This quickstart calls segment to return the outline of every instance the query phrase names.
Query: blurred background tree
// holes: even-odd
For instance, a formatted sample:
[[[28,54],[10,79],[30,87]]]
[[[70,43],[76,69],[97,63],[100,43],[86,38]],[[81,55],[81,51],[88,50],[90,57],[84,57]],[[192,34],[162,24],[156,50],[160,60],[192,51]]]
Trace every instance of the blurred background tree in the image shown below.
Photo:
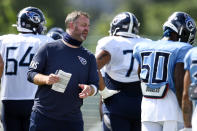
[[[91,25],[89,39],[87,42],[88,43],[96,44],[97,40],[102,37],[107,35],[110,27],[109,25],[114,16],[119,13],[125,11],[129,11],[135,14],[139,20],[141,25],[140,28],[140,34],[144,36],[148,37],[152,39],[159,39],[162,35],[162,25],[167,19],[169,15],[176,11],[184,11],[188,13],[197,21],[197,0],[137,0],[79,0],[57,0],[53,1],[45,0],[0,0],[0,24],[1,26],[0,31],[0,35],[11,33],[17,33],[15,28],[10,25],[16,23],[16,17],[18,12],[23,8],[29,6],[34,6],[40,8],[44,12],[47,22],[47,26],[49,30],[52,26],[56,26],[64,28],[64,21],[67,13],[73,10],[79,10],[86,11],[90,14],[91,18]]]

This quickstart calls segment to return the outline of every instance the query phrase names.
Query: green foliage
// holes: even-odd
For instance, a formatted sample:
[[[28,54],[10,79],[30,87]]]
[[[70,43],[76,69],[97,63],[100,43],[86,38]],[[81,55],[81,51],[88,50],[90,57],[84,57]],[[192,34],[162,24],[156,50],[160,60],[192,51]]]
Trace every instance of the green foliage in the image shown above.
[[[45,0],[0,0],[0,24],[1,26],[0,31],[0,35],[8,33],[17,33],[16,29],[11,26],[12,24],[16,23],[16,17],[18,12],[23,8],[29,6],[34,6],[40,8],[43,12],[47,21],[47,27],[50,28],[54,26],[58,26],[59,27],[64,28],[64,21],[66,16],[68,12],[75,10],[80,10],[88,12],[90,14],[91,18],[90,36],[98,36],[102,37],[108,35],[109,28],[110,23],[114,16],[121,12],[125,11],[129,11],[135,14],[141,24],[140,29],[140,34],[147,36],[162,36],[162,26],[169,16],[175,11],[184,11],[188,13],[197,21],[197,0],[123,0],[119,1],[118,6],[116,5],[116,9],[110,12],[106,12],[92,6],[84,8],[82,7],[84,6],[74,7],[68,2],[70,0],[57,0],[53,1]],[[111,4],[117,4],[114,0]]]
[[[171,16],[172,9],[174,8],[166,8],[164,7],[168,7],[171,5],[167,3],[163,3],[162,5],[160,4],[152,4],[151,6],[147,6],[145,7],[145,11],[143,11],[147,13],[144,13],[143,18],[144,16],[144,28],[143,32],[145,32],[142,34],[149,35],[162,35],[162,27],[164,23],[167,19],[170,14]]]
[[[58,26],[64,28],[64,23],[65,17],[67,12],[65,12],[65,8],[66,0],[62,1],[63,0],[48,1],[50,0],[12,0],[12,5],[14,9],[18,11],[28,6],[33,6],[41,9],[43,12],[46,18],[47,22],[47,27],[50,28],[53,26]]]
[[[110,16],[109,14],[103,14],[98,18],[97,19],[94,23],[95,24],[91,24],[90,31],[91,33],[90,34],[98,35],[103,36],[109,35],[108,30],[109,32],[110,27],[110,23],[114,16]]]
[[[12,24],[16,23],[15,19],[16,21],[16,14],[14,10],[11,6],[8,6],[11,4],[11,0],[2,0],[0,3],[0,10],[1,8],[0,12],[1,16],[0,14],[0,24],[1,26],[0,31],[0,35],[10,32],[13,32],[14,34],[15,30],[12,26]]]
[[[178,11],[183,11],[188,13],[189,14],[196,20],[197,16],[196,11],[197,13],[197,1],[195,0],[187,0],[189,1],[181,0],[172,0],[174,1],[163,0],[157,1],[159,0],[145,1],[139,1],[141,0],[133,2],[131,1],[125,4],[130,5],[130,10],[133,10],[137,13],[134,13],[138,18],[140,20],[141,26],[141,34],[146,35],[152,35],[161,36],[163,32],[162,29],[162,27],[164,23],[173,12]],[[128,4],[128,3],[132,3],[133,4]]]
[[[66,15],[68,11],[65,6],[67,1],[68,0],[55,0],[54,2],[52,1],[49,2],[48,0],[1,0],[0,5],[0,14],[1,12],[0,19],[0,24],[1,26],[0,31],[0,35],[10,33],[17,33],[16,28],[13,28],[11,25],[16,23],[17,17],[18,12],[22,9],[29,6],[33,6],[41,9],[43,12],[47,21],[47,27],[50,28],[53,26],[56,26],[64,28],[64,22]]]

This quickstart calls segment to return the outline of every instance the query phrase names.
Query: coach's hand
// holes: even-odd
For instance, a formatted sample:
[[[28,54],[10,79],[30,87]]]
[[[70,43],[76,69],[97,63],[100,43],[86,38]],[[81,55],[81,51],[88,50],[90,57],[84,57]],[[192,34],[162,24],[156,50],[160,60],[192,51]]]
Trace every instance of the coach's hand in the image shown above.
[[[50,74],[47,78],[46,76],[46,83],[47,85],[51,85],[55,83],[59,82],[59,78],[60,80],[59,76],[58,76],[54,74]]]
[[[79,84],[79,87],[83,90],[81,91],[83,92],[79,93],[79,97],[82,98],[88,98],[86,97],[90,96],[94,94],[94,88],[92,86],[83,84]]]

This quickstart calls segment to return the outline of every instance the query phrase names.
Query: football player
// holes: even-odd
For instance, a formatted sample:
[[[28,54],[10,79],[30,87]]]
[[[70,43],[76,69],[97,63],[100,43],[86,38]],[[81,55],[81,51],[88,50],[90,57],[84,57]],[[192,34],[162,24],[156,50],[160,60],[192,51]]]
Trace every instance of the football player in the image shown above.
[[[55,40],[64,38],[63,37],[63,36],[65,33],[63,29],[59,27],[54,27],[52,28],[48,31],[47,36],[48,36],[54,39]]]
[[[104,101],[102,105],[103,117],[102,119],[103,123],[103,130],[106,131],[121,131],[119,130],[128,131],[141,131],[141,101],[142,97],[139,78],[137,73],[138,65],[137,61],[133,57],[132,52],[133,54],[133,48],[136,43],[146,39],[138,37],[139,25],[138,20],[135,15],[129,12],[123,12],[115,16],[110,25],[110,36],[105,37],[100,39],[96,48],[96,58],[99,71],[101,68],[104,73],[104,82],[100,73],[100,83],[99,87],[100,93]]]
[[[32,59],[38,48],[47,42],[52,41],[52,38],[42,35],[46,29],[45,24],[46,23],[45,18],[41,10],[35,7],[28,7],[23,9],[18,13],[17,20],[17,24],[15,25],[19,34],[15,35],[16,34],[11,34],[0,36],[0,42],[1,46],[0,48],[0,52],[2,59],[0,62],[0,74],[2,74],[1,81],[1,90],[2,112],[2,122],[4,131],[27,131],[29,128],[29,122],[35,95],[37,88],[37,86],[27,81],[27,73],[28,67]]]
[[[194,107],[194,112],[192,117],[193,107],[192,101],[195,102],[196,102],[197,98],[197,91],[196,93],[197,85],[196,87],[197,83],[196,75],[197,67],[197,47],[193,47],[186,55],[184,61],[184,67],[186,71],[185,73],[184,80],[184,86],[182,102],[182,106],[184,122],[184,126],[185,128],[181,131],[192,131],[190,130],[196,131],[197,129],[197,124],[196,126],[197,120],[197,109],[195,104]],[[192,126],[192,130],[191,128]]]
[[[134,56],[139,63],[140,67],[140,71],[139,73],[141,82],[141,86],[143,95],[142,104],[142,116],[141,114],[142,122],[142,131],[176,131],[183,126],[183,120],[181,108],[182,92],[183,87],[184,69],[184,65],[183,63],[184,57],[187,51],[192,48],[192,44],[194,41],[196,30],[195,22],[187,13],[181,12],[174,12],[163,25],[163,30],[164,32],[162,40],[146,42],[141,42],[137,44],[134,49]]]

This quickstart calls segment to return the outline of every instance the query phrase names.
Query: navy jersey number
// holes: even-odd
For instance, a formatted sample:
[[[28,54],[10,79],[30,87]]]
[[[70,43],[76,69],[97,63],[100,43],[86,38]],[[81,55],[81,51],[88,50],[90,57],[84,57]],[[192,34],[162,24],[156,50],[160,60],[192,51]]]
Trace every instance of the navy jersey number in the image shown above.
[[[134,58],[132,54],[133,52],[133,50],[123,50],[123,54],[126,55],[127,53],[131,53],[131,57],[130,66],[127,72],[126,77],[129,77],[133,69],[133,64],[134,66],[133,62],[134,64]]]
[[[147,74],[146,72],[146,77],[143,79],[142,80],[143,82],[148,83],[148,81],[152,74],[152,79],[150,80],[152,83],[156,83],[165,82],[167,78],[167,73],[168,67],[167,69],[169,59],[169,55],[171,54],[164,52],[155,52],[155,55],[152,66],[148,65],[150,64],[145,64],[144,61],[145,57],[152,57],[150,56],[154,53],[152,52],[143,52],[142,54],[141,52],[142,61],[142,65],[141,69],[146,70]],[[159,66],[160,59],[163,59],[163,64]],[[157,75],[160,74],[163,76],[161,78],[157,78]],[[151,75],[150,72],[152,69],[153,71],[153,72]]]
[[[10,51],[13,51],[17,49],[17,47],[8,47],[6,50],[6,57],[5,70],[5,74],[8,75],[15,75],[17,74],[18,62],[16,59],[10,58],[9,59],[9,55],[8,57]],[[29,47],[26,51],[25,53],[19,62],[19,66],[29,66],[30,63],[34,55],[35,54],[30,54],[30,52],[32,48],[33,47]],[[13,67],[13,70],[12,71],[8,71],[8,66],[9,64],[7,63],[12,63]],[[25,63],[25,61],[28,56],[29,56],[29,58],[28,62]]]

